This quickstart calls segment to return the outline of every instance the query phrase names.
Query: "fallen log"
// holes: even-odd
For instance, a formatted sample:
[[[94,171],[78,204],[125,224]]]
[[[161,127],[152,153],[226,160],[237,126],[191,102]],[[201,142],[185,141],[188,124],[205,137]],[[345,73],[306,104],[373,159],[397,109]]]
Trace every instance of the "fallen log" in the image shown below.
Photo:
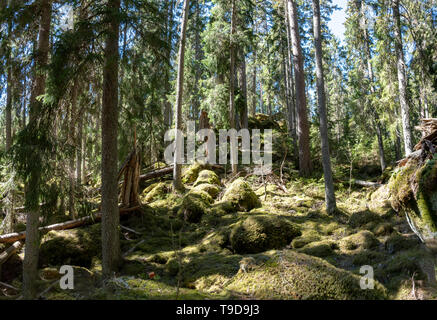
[[[373,182],[360,180],[352,180],[352,184],[353,183],[357,185],[368,187],[378,187],[382,186],[382,184],[377,182]]]
[[[93,224],[99,222],[102,216],[102,213],[98,213],[93,216],[89,216],[61,223],[51,225],[42,227],[39,228],[39,231],[43,233],[56,230],[63,230],[72,229],[81,226],[89,224]],[[26,237],[26,232],[24,231],[19,233],[13,233],[2,235],[0,237],[0,243],[10,243],[25,239]],[[140,209],[140,205],[136,207],[128,208],[119,208],[120,215]]]
[[[6,262],[11,256],[17,252],[23,247],[23,243],[19,241],[15,241],[9,248],[8,247],[5,251],[0,254],[0,266]]]

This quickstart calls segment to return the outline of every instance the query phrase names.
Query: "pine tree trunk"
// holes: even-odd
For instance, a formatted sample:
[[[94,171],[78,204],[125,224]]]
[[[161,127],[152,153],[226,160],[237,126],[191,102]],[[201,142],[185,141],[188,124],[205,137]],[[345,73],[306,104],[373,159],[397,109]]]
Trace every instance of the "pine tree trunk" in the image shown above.
[[[297,6],[294,0],[287,0],[288,2],[289,19],[293,52],[293,58],[294,72],[296,91],[296,104],[298,115],[298,128],[299,158],[299,171],[302,176],[309,176],[312,171],[312,165],[310,155],[310,149],[309,126],[306,102],[305,79],[302,50],[300,42],[300,38],[298,24]]]
[[[79,88],[79,80],[75,79],[71,94],[72,95],[71,99],[70,120],[70,124],[68,132],[70,145],[73,147],[73,151],[70,156],[69,163],[69,209],[69,213],[72,219],[76,219],[75,200],[76,176],[76,170],[75,166],[77,146],[76,139],[77,101],[78,94]]]
[[[401,109],[402,124],[403,130],[405,153],[407,157],[412,151],[413,145],[411,133],[410,118],[410,108],[407,95],[407,87],[406,70],[403,49],[401,26],[399,10],[399,0],[393,0],[392,4],[394,23],[395,43],[395,47],[397,59],[398,82],[399,90],[399,97]]]
[[[230,52],[230,106],[229,113],[230,129],[236,129],[235,116],[236,116],[235,107],[235,51],[234,36],[236,32],[236,7],[235,0],[232,0],[232,14],[231,19]],[[237,174],[238,169],[237,168],[237,159],[231,159],[232,174]],[[237,147],[234,142],[234,139],[231,139],[231,143],[230,147],[231,151],[231,155],[233,152]]]
[[[117,269],[121,260],[119,232],[118,186],[117,178],[118,172],[118,146],[117,142],[118,122],[118,91],[119,51],[119,28],[120,24],[118,15],[120,8],[120,0],[109,0],[107,6],[108,12],[108,34],[105,42],[103,79],[102,118],[102,185],[101,189],[102,197],[101,206],[102,210],[102,270],[104,278],[110,278]]]
[[[39,2],[40,8],[40,21],[38,42],[37,49],[37,53],[35,61],[35,77],[31,95],[33,98],[30,105],[30,121],[35,122],[39,116],[40,108],[39,103],[35,98],[45,93],[46,74],[42,70],[47,65],[49,48],[50,28],[51,24],[52,4],[52,0],[42,0]],[[38,203],[30,208],[26,220],[26,235],[25,252],[23,264],[23,299],[34,299],[36,296],[36,286],[40,238],[38,229],[40,213]],[[40,173],[35,172],[30,175],[28,184],[25,191],[28,192],[40,183]],[[37,194],[34,196],[37,198]]]
[[[172,28],[173,16],[175,0],[168,0],[168,9],[166,18],[167,34],[167,43],[169,47],[166,53],[166,59],[168,64],[167,69],[165,75],[165,85],[164,83],[166,97],[170,93],[171,89],[170,78],[170,70],[169,70],[171,63],[171,53],[173,34]],[[172,109],[170,101],[165,97],[164,106],[164,122],[165,128],[170,128],[173,122],[172,115]]]
[[[12,78],[12,66],[11,53],[12,49],[11,45],[12,29],[12,24],[10,18],[8,24],[7,46],[6,50],[7,50],[6,66],[7,70],[7,93],[5,113],[6,131],[6,146],[5,144],[6,151],[9,151],[12,143],[12,83],[13,85]],[[10,1],[8,4],[10,5]]]
[[[174,159],[173,186],[175,190],[179,190],[183,189],[181,178],[182,164],[182,160],[179,156],[181,146],[178,142],[183,142],[183,137],[180,131],[182,127],[182,112],[183,94],[184,74],[185,54],[186,32],[189,12],[189,0],[184,0],[184,9],[182,15],[182,20],[179,51],[178,62],[177,89],[176,87],[176,106],[175,110],[176,122],[176,128],[175,143],[176,147]]]
[[[241,92],[243,99],[243,107],[241,111],[240,118],[240,127],[243,128],[248,129],[248,113],[247,92],[247,88],[246,67],[246,60],[245,56],[244,51],[241,47],[240,49],[240,55],[241,61],[239,70],[240,74],[240,84]]]
[[[78,115],[78,126],[77,140],[76,168],[76,184],[80,186],[82,183],[82,168],[83,146],[83,119],[84,115],[82,110]]]
[[[327,119],[326,106],[325,84],[324,80],[322,43],[321,34],[320,7],[319,0],[313,0],[313,10],[314,14],[313,19],[313,25],[315,44],[316,68],[317,84],[318,104],[320,123],[321,149],[322,151],[322,160],[325,184],[325,196],[327,212],[329,214],[333,214],[336,208],[336,203],[330,157]]]

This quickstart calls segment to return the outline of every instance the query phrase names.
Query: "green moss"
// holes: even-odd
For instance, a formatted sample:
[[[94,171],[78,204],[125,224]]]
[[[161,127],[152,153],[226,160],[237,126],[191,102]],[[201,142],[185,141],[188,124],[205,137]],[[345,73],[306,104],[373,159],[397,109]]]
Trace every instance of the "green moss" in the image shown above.
[[[180,264],[176,258],[170,258],[165,265],[165,269],[171,277],[172,276],[176,276],[178,273],[180,268]]]
[[[235,252],[242,253],[257,253],[271,249],[275,249],[284,247],[297,236],[301,235],[301,233],[297,226],[282,217],[274,216],[261,215],[259,216],[252,216],[234,226],[231,232],[230,237],[231,246]]]
[[[414,237],[407,237],[400,234],[392,234],[385,242],[385,246],[386,250],[390,253],[398,252],[399,251],[411,249],[420,245],[420,242],[418,238]]]
[[[236,211],[236,209],[233,203],[229,201],[221,201],[212,205],[210,210],[211,210],[212,213],[217,215],[220,216],[226,215],[230,213],[232,213]]]
[[[336,299],[341,300],[364,299],[383,299],[387,298],[386,290],[382,285],[376,282],[374,290],[362,290],[360,287],[360,278],[352,273],[337,268],[319,258],[306,255],[301,253],[297,253],[290,250],[284,250],[276,254],[262,266],[258,267],[250,273],[239,273],[226,288],[239,294],[240,298],[245,297],[253,299],[304,299],[321,300]]]
[[[310,243],[297,251],[303,253],[313,256],[322,257],[326,257],[334,254],[334,250],[338,248],[338,246],[335,241],[325,240],[323,241],[319,241]]]
[[[410,181],[417,168],[417,161],[409,160],[405,166],[396,169],[390,179],[388,184],[391,195],[391,202],[392,206],[396,211],[400,211],[402,207],[408,206],[409,202],[414,201],[414,195],[411,189],[410,185]]]
[[[370,249],[374,248],[379,245],[379,242],[372,232],[365,230],[357,233],[344,238],[340,242],[340,247],[342,250],[349,251],[359,249]]]
[[[363,211],[361,212],[353,213],[350,218],[349,223],[353,228],[358,228],[363,226],[369,223],[376,222],[381,222],[381,217],[378,215],[370,211]]]
[[[357,266],[369,265],[373,266],[380,262],[384,260],[385,257],[383,253],[371,250],[364,250],[357,252],[353,257],[352,263]]]
[[[43,237],[42,244],[40,250],[40,257],[39,262],[40,266],[52,266],[67,265],[67,264],[89,268],[92,264],[93,258],[101,254],[101,224],[97,224],[84,228],[71,230],[55,231],[51,231]]]
[[[377,224],[373,230],[373,233],[377,236],[381,236],[390,235],[394,230],[392,224],[391,224],[387,222]]]
[[[207,192],[212,198],[216,198],[220,192],[220,188],[217,185],[204,183],[194,187],[195,190],[198,190]]]
[[[433,159],[427,161],[426,163],[418,173],[417,178],[419,182],[419,186],[417,196],[417,205],[422,219],[424,224],[429,228],[431,232],[437,232],[437,155],[434,155]]]
[[[315,232],[303,233],[303,235],[294,239],[293,240],[291,243],[293,248],[301,248],[305,246],[310,243],[319,241],[321,239],[320,235],[317,232],[313,231]]]
[[[204,191],[192,189],[189,193],[184,196],[181,206],[178,211],[177,214],[186,221],[189,222],[195,223],[200,221],[202,217],[205,213],[207,209],[213,201],[210,195]]]
[[[239,210],[250,211],[251,209],[261,207],[261,203],[257,196],[254,192],[250,186],[248,182],[244,181],[241,177],[232,183],[227,189],[222,199],[224,201],[228,201],[234,204]]]
[[[200,172],[205,169],[208,169],[208,165],[203,163],[197,162],[195,162],[195,163],[191,165],[183,172],[182,177],[182,182],[185,184],[194,183],[198,177]]]
[[[221,183],[219,178],[215,172],[210,170],[201,170],[199,174],[197,179],[194,184],[194,186],[197,186],[203,184],[208,184],[220,186]]]
[[[142,194],[142,201],[146,203],[149,203],[157,200],[161,200],[165,198],[169,193],[170,189],[171,191],[171,186],[167,183],[159,182],[161,183],[154,184],[145,189]]]

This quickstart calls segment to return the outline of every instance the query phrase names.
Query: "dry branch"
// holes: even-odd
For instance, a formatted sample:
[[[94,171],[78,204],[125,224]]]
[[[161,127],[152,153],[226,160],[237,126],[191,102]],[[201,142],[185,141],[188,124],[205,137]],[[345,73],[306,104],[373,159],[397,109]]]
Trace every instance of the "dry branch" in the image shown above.
[[[13,254],[17,252],[22,248],[23,244],[23,243],[19,241],[15,241],[10,247],[0,254],[0,266],[8,260]]]

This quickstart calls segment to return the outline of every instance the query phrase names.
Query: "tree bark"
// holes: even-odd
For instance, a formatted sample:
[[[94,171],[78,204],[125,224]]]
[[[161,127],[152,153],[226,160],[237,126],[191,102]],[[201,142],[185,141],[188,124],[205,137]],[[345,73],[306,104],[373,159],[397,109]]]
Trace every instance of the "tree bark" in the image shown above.
[[[240,74],[240,86],[243,99],[243,107],[240,114],[240,127],[243,128],[248,129],[248,113],[247,92],[247,88],[246,67],[246,60],[245,56],[244,51],[241,47],[240,49],[240,55],[241,61],[239,70]]]
[[[12,78],[12,58],[11,60],[12,52],[11,40],[12,34],[12,23],[10,18],[8,24],[7,46],[6,50],[7,50],[6,64],[7,72],[7,93],[5,113],[6,131],[6,142],[5,149],[7,153],[11,147],[12,141],[12,87],[13,83]],[[10,1],[8,1],[8,6],[10,6]]]
[[[68,133],[69,137],[69,144],[73,147],[73,151],[70,156],[69,163],[69,198],[68,207],[69,213],[72,219],[76,219],[75,200],[76,171],[75,165],[77,148],[76,132],[77,118],[77,100],[79,89],[79,79],[75,79],[72,89],[71,96],[70,121],[70,125]]]
[[[287,0],[288,2],[289,19],[293,52],[293,58],[294,72],[296,91],[296,103],[298,115],[298,130],[297,130],[299,149],[299,171],[302,176],[309,176],[312,171],[312,165],[310,155],[310,148],[309,127],[305,86],[305,76],[304,71],[302,50],[300,42],[297,7],[294,0]]]
[[[43,68],[47,65],[49,48],[49,44],[52,9],[52,0],[42,0],[39,2],[40,8],[40,21],[38,41],[35,63],[35,77],[31,95],[32,97],[29,117],[31,122],[36,122],[40,112],[40,104],[35,98],[45,93],[46,76]],[[26,222],[26,233],[27,235],[25,247],[25,252],[23,264],[23,299],[34,299],[36,296],[36,287],[39,247],[40,239],[38,229],[40,212],[38,206],[33,206],[27,215]],[[26,187],[28,193],[30,188],[36,187],[40,182],[40,173],[34,173],[30,174],[28,186]]]
[[[176,120],[175,148],[174,161],[173,186],[175,190],[179,190],[183,189],[183,185],[181,180],[182,168],[182,163],[183,155],[179,158],[180,149],[178,149],[182,147],[179,142],[183,142],[183,138],[180,131],[182,127],[182,113],[184,74],[185,55],[186,33],[189,12],[189,0],[184,0],[184,7],[182,15],[182,20],[180,40],[178,63],[177,88],[176,89],[176,106],[175,110]]]
[[[236,5],[235,0],[232,0],[231,26],[230,43],[230,104],[229,114],[230,128],[232,129],[236,129],[235,116],[236,116],[235,107],[235,57],[236,53],[234,40],[234,36],[236,32]],[[237,174],[238,169],[237,168],[237,159],[231,159],[232,174]],[[231,150],[231,154],[233,154],[232,150],[238,147],[234,144],[234,139],[231,139],[231,144],[230,146]]]
[[[397,59],[398,82],[399,90],[399,97],[401,109],[402,124],[403,130],[405,153],[407,157],[412,151],[413,145],[411,133],[410,118],[410,108],[407,95],[407,88],[406,69],[403,48],[401,25],[399,9],[399,0],[392,0],[392,6],[394,22],[395,44],[395,48]]]
[[[313,25],[315,46],[316,66],[317,85],[318,103],[320,122],[321,149],[322,151],[322,160],[325,184],[325,198],[327,211],[328,215],[334,213],[336,208],[336,203],[333,179],[331,165],[329,146],[328,129],[326,107],[325,85],[324,80],[322,42],[321,36],[320,5],[319,0],[313,0]]]
[[[119,232],[118,191],[118,184],[117,180],[118,168],[118,146],[117,142],[118,122],[118,84],[119,62],[119,28],[120,24],[119,20],[120,0],[108,0],[107,8],[108,10],[108,34],[105,42],[103,79],[102,118],[102,218],[102,269],[104,278],[109,278],[117,269],[121,260]]]

